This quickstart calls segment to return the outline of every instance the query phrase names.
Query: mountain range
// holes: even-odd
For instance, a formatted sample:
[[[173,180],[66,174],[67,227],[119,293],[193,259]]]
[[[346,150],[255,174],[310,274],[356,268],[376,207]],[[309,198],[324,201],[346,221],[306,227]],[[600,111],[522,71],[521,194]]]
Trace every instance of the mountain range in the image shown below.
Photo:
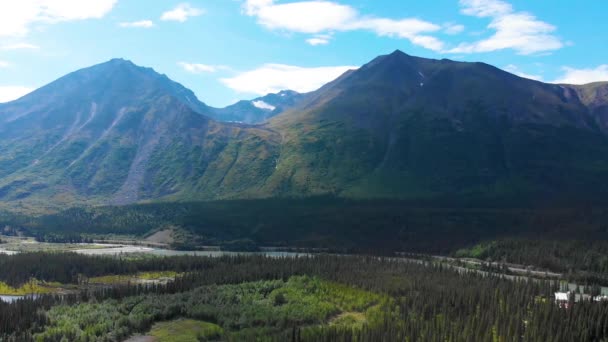
[[[346,197],[428,199],[450,196],[557,198],[604,198],[608,191],[604,178],[608,171],[608,82],[583,85],[548,84],[516,76],[484,63],[469,63],[419,58],[397,51],[372,61],[307,94],[285,91],[219,109],[205,105],[188,89],[153,70],[119,59],[73,72],[13,102],[0,104],[0,200],[6,203],[43,203],[47,205],[122,204],[162,200],[204,200],[275,197],[299,197],[328,194]]]

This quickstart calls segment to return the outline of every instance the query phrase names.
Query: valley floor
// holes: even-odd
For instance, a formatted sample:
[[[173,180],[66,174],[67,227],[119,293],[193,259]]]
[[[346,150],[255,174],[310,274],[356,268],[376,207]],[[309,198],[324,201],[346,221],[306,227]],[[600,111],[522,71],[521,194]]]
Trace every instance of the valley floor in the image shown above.
[[[212,257],[188,256],[122,258],[39,252],[0,257],[0,279],[11,286],[21,286],[28,283],[29,275],[37,274],[41,282],[85,287],[77,292],[58,295],[43,294],[8,304],[0,302],[0,341],[113,341],[146,342],[219,340],[228,341],[466,341],[515,340],[536,341],[601,341],[608,337],[608,303],[582,301],[565,308],[554,304],[553,294],[561,285],[540,279],[519,278],[515,281],[487,271],[470,269],[431,260],[337,255],[312,255],[284,258],[250,255]]]

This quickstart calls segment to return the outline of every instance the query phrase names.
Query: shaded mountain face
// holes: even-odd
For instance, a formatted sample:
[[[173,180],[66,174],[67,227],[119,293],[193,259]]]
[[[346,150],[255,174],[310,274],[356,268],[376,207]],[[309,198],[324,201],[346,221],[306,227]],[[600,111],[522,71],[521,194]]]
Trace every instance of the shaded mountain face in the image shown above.
[[[294,106],[303,98],[303,95],[297,92],[289,90],[284,90],[275,94],[271,94],[248,101],[243,100],[224,108],[215,108],[206,114],[217,121],[230,122],[234,122],[250,124],[260,124]]]
[[[586,199],[606,198],[608,187],[603,180],[608,172],[608,83],[579,86],[546,84],[521,78],[485,64],[423,59],[397,52],[379,57],[359,69],[350,71],[311,94],[283,92],[240,103],[219,111],[200,102],[192,92],[156,72],[119,59],[72,73],[14,102],[0,105],[0,201],[61,204],[96,203],[123,204],[149,200],[188,200],[336,194],[345,197],[432,199],[453,196],[457,198],[534,198],[549,202],[557,198]],[[255,125],[219,122],[210,118],[257,123],[272,116],[274,111],[282,111],[266,123]],[[260,110],[260,116],[251,113],[252,107]]]
[[[195,198],[213,198],[253,191],[271,172],[278,149],[275,134],[266,130],[216,122],[202,115],[210,109],[197,100],[193,93],[187,89],[150,69],[142,68],[123,60],[113,60],[68,75],[16,101],[0,105],[0,198],[6,201],[23,200],[49,200],[56,203],[73,203],[84,200],[96,203],[122,204],[163,197]],[[244,168],[257,171],[245,174],[241,172]]]
[[[495,196],[536,196],[542,200],[550,200],[557,196],[603,197],[608,191],[608,187],[603,180],[608,171],[608,145],[605,107],[607,103],[605,85],[575,86],[546,84],[518,77],[484,63],[466,63],[418,58],[397,51],[392,54],[379,57],[355,71],[348,72],[335,81],[308,95],[294,108],[271,120],[270,127],[283,135],[282,153],[275,173],[268,182],[274,192],[285,192],[290,194],[335,192],[346,196],[367,197],[384,197],[388,196],[422,198],[448,195]]]
[[[576,92],[576,94],[580,101],[588,107],[592,115],[603,130],[607,130],[608,126],[608,82],[597,82],[585,85],[563,85],[563,87],[570,89]]]

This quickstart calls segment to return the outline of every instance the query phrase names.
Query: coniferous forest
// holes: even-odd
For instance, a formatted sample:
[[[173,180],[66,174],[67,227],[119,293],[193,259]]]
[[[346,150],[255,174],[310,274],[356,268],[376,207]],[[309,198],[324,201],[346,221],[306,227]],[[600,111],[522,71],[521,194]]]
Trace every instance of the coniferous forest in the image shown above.
[[[42,281],[83,285],[78,292],[43,295],[21,299],[9,304],[0,302],[0,341],[122,341],[133,335],[147,333],[155,324],[188,319],[203,322],[209,328],[196,337],[200,340],[245,341],[606,341],[608,337],[608,302],[579,301],[566,308],[554,304],[553,295],[560,285],[538,280],[515,280],[495,275],[454,269],[446,266],[395,258],[326,255],[278,258],[260,256],[132,258],[98,257],[40,253],[0,257],[4,280],[18,287],[33,276]],[[168,269],[181,271],[168,283],[120,284],[101,286],[85,286],[88,280],[97,275],[159,271]]]

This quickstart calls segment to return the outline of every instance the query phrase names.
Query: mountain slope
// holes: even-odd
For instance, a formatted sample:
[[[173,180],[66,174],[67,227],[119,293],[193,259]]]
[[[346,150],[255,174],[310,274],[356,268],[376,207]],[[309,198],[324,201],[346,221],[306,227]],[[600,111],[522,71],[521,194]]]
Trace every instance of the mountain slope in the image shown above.
[[[608,130],[608,82],[598,82],[584,85],[562,85],[565,87],[574,90],[581,102],[587,106],[595,119],[603,130]]]
[[[337,80],[310,94],[296,107],[271,120],[270,127],[282,133],[282,152],[276,171],[268,182],[270,192],[289,194],[333,192],[348,196],[371,197],[430,197],[446,195],[517,196],[538,195],[548,199],[557,194],[563,195],[600,196],[608,191],[602,180],[608,169],[608,145],[605,121],[581,99],[576,87],[547,84],[518,77],[484,63],[466,63],[418,58],[397,51],[392,54],[379,57],[355,71],[350,71]],[[596,96],[599,108],[607,102]]]
[[[562,198],[575,201],[607,198],[608,186],[603,180],[608,172],[608,83],[579,86],[546,84],[521,78],[486,64],[416,58],[397,51],[348,72],[318,90],[307,94],[280,93],[256,99],[258,107],[266,107],[264,118],[272,116],[271,107],[284,110],[264,124],[250,125],[215,121],[219,111],[200,102],[191,91],[155,72],[123,60],[115,60],[72,73],[14,102],[0,105],[0,201],[13,204],[19,201],[37,205],[88,204],[119,204],[159,200],[197,200],[293,196],[298,197],[323,194],[365,198],[385,197],[433,200],[443,198],[520,198],[554,202]],[[254,102],[244,101],[223,112],[258,121],[261,117],[248,114]]]
[[[224,108],[215,108],[205,114],[216,120],[227,122],[237,122],[251,124],[257,124],[262,123],[290,108],[296,105],[303,95],[294,91],[289,90],[285,90],[275,94],[271,94],[251,100],[252,101],[243,100]]]
[[[274,165],[273,155],[276,150],[275,134],[262,129],[215,122],[202,115],[208,110],[189,90],[150,69],[142,68],[123,60],[112,61],[73,73],[52,83],[17,101],[0,106],[0,197],[5,200],[51,198],[55,202],[87,201],[120,204],[169,196],[184,198],[211,198],[240,195],[244,196],[262,182]],[[250,176],[239,174],[243,168],[258,170]]]

